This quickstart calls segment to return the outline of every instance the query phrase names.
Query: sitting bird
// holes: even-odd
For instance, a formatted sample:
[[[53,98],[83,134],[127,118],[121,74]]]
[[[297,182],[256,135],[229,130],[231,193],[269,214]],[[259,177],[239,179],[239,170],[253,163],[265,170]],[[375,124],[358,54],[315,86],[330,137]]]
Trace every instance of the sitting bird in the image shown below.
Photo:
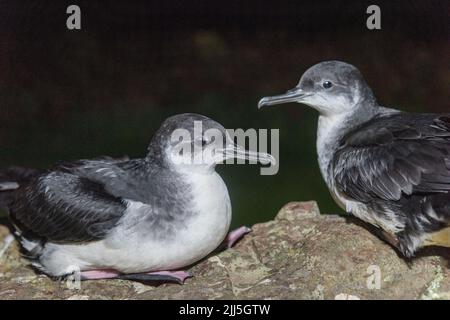
[[[420,247],[431,245],[450,247],[450,114],[425,114],[409,113],[381,106],[377,102],[372,91],[357,68],[350,64],[338,61],[327,61],[316,64],[307,70],[296,87],[281,95],[263,98],[259,102],[259,107],[291,102],[302,103],[319,111],[317,138],[316,144],[320,171],[332,196],[341,208],[366,222],[375,226],[377,232],[407,257],[412,257]]]
[[[274,161],[273,156],[249,151],[235,144],[222,125],[204,116],[195,114],[179,114],[171,117],[164,121],[150,143],[146,157],[132,160],[103,158],[62,163],[44,172],[14,169],[0,175],[0,190],[9,194],[2,199],[16,230],[16,234],[32,265],[51,277],[62,278],[77,273],[82,280],[116,278],[143,281],[175,281],[181,284],[190,274],[178,269],[191,265],[211,253],[223,243],[229,246],[250,230],[244,226],[227,235],[231,219],[231,206],[227,188],[222,179],[215,171],[215,165],[229,158],[259,159],[263,163]],[[202,130],[199,135],[195,130],[196,123],[201,124]],[[27,177],[15,180],[11,177],[22,175]],[[179,129],[184,135],[173,136]]]

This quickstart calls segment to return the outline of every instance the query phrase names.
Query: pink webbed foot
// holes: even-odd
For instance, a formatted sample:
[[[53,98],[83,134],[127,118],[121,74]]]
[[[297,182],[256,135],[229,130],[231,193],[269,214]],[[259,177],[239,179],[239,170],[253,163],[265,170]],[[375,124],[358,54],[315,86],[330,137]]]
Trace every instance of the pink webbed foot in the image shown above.
[[[112,270],[91,270],[87,271],[82,271],[80,277],[81,280],[92,280],[111,279],[117,278],[121,275],[119,272]]]
[[[230,248],[234,246],[236,242],[238,242],[243,236],[252,231],[252,229],[248,227],[244,226],[242,226],[229,232],[223,243],[224,244],[220,247]]]
[[[143,282],[176,282],[182,285],[187,278],[192,277],[191,273],[184,271],[162,271],[146,273],[124,274],[118,272],[113,270],[91,270],[81,272],[81,280],[89,280],[112,279],[119,279],[136,281]]]

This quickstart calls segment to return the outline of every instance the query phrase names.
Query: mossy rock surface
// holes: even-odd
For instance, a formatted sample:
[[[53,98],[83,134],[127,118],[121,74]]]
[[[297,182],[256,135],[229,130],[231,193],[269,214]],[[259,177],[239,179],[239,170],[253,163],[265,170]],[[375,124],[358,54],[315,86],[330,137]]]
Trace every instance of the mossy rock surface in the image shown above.
[[[43,275],[39,275],[29,267],[26,260],[20,256],[16,241],[0,256],[0,299],[450,299],[449,249],[431,248],[422,251],[415,259],[408,261],[401,258],[393,249],[353,220],[331,215],[321,215],[315,202],[294,202],[288,204],[280,210],[275,220],[253,226],[253,232],[249,234],[233,248],[212,256],[189,269],[195,276],[186,280],[185,285],[165,284],[155,286],[121,280],[107,280],[82,282],[79,289],[69,288],[66,282],[54,281]],[[0,241],[10,233],[6,227],[0,225]]]

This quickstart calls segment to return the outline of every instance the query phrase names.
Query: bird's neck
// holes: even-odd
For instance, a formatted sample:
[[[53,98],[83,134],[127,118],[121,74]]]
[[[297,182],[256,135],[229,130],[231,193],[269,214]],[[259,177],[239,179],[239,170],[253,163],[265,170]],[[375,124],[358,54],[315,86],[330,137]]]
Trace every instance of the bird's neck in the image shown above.
[[[345,133],[343,133],[344,129],[342,126],[342,117],[337,115],[332,116],[328,116],[320,115],[318,120],[317,137],[316,144],[318,159],[319,166],[322,176],[328,185],[329,180],[328,175],[328,168],[329,164],[341,138],[342,138]]]
[[[330,163],[344,136],[352,130],[371,119],[379,113],[379,109],[374,105],[368,105],[364,106],[355,106],[354,111],[345,113],[337,114],[320,115],[318,121],[317,138],[316,143],[319,166],[322,175],[329,188],[331,184],[331,180],[328,172]]]

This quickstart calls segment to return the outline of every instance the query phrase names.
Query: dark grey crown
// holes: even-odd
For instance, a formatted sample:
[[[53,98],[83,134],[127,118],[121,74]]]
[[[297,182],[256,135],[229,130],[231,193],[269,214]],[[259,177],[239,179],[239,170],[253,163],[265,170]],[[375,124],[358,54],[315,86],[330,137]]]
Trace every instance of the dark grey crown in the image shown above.
[[[226,129],[219,123],[203,115],[191,113],[186,113],[182,114],[177,114],[166,119],[155,134],[148,148],[148,153],[147,157],[159,161],[164,161],[166,147],[170,144],[171,136],[176,129],[185,129],[190,133],[193,138],[194,134],[194,126],[196,121],[201,121],[203,133],[209,129],[216,129],[220,131],[225,138],[226,134]]]
[[[353,94],[352,89],[357,89],[360,95],[366,100],[375,100],[374,96],[370,88],[359,70],[351,64],[339,61],[326,61],[317,64],[308,69],[302,76],[298,86],[300,88],[307,92],[322,90],[328,90],[329,93],[344,94],[348,95],[349,97]],[[331,82],[332,86],[328,89],[324,88],[324,82],[327,81]]]

